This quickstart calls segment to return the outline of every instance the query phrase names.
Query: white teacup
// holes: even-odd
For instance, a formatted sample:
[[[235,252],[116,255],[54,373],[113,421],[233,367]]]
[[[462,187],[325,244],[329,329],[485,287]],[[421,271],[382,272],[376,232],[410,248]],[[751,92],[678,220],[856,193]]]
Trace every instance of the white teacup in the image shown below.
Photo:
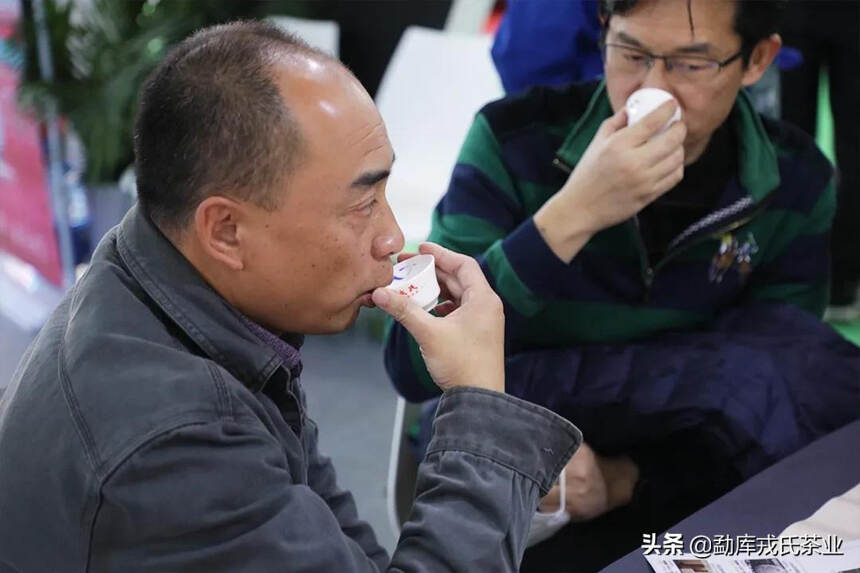
[[[440,290],[435,271],[435,258],[431,255],[417,255],[394,265],[394,280],[386,288],[410,297],[414,302],[429,312],[437,305],[440,294]]]
[[[667,101],[672,100],[676,102],[676,108],[673,115],[659,133],[665,131],[673,123],[681,120],[682,116],[680,106],[673,96],[669,92],[656,88],[643,88],[630,95],[626,102],[625,107],[627,115],[627,122],[628,126],[635,124],[651,112]]]

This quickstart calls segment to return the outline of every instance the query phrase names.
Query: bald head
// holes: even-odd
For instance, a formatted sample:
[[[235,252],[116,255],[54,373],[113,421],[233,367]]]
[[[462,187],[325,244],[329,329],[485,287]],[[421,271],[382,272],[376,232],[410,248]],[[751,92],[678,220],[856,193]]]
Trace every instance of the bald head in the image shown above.
[[[271,24],[260,22],[236,22],[201,30],[178,45],[167,55],[142,88],[135,129],[136,174],[141,208],[164,232],[176,233],[186,226],[196,206],[206,197],[217,194],[254,202],[263,208],[274,208],[278,204],[283,183],[307,151],[302,127],[293,110],[293,101],[301,107],[307,99],[300,90],[302,79],[314,75],[335,74],[356,82],[337,60],[309,46],[301,40]],[[291,86],[283,79],[293,77],[298,81]]]

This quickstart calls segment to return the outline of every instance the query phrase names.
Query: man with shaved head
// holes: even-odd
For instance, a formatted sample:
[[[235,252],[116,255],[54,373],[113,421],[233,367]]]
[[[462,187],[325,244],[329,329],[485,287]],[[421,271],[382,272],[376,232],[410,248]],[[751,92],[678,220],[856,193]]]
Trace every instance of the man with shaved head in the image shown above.
[[[403,238],[385,198],[385,184],[394,156],[383,122],[365,90],[339,62],[272,26],[260,23],[236,23],[201,31],[172,51],[143,87],[135,135],[139,203],[101,243],[88,272],[68,294],[26,354],[0,404],[0,570],[5,571],[440,571],[502,571],[518,569],[532,513],[582,439],[577,429],[552,412],[504,394],[503,307],[473,259],[427,243],[420,250],[435,256],[444,302],[433,317],[405,297],[382,288],[392,281],[391,257],[403,248]],[[300,386],[302,334],[340,332],[353,323],[361,307],[377,305],[393,316],[420,341],[430,373],[446,393],[438,412],[433,439],[420,469],[415,504],[392,559],[357,515],[351,495],[338,487],[331,463],[317,450],[317,435]]]

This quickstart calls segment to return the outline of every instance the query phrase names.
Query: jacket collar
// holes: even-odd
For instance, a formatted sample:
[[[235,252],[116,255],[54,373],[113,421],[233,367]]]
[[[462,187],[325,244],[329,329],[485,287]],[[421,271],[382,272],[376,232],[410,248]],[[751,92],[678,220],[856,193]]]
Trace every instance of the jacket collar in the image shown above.
[[[283,364],[280,355],[251,331],[235,309],[206,283],[200,274],[160,231],[135,205],[127,214],[117,229],[117,246],[119,255],[133,277],[151,298],[208,357],[223,367],[253,391],[261,390],[268,380]],[[282,369],[288,376],[290,371]]]
[[[780,177],[776,150],[767,134],[759,116],[745,92],[741,91],[738,95],[728,121],[732,122],[738,144],[739,183],[743,191],[755,202],[759,202],[780,184]],[[584,113],[568,135],[556,153],[556,158],[571,167],[577,164],[597,132],[602,122],[612,114],[604,80],[598,85]]]

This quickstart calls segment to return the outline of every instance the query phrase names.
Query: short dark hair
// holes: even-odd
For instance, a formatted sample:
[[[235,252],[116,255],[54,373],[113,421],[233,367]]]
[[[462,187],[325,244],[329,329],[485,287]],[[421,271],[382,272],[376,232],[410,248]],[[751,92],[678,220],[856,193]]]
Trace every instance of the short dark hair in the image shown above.
[[[142,88],[135,127],[135,164],[139,201],[142,212],[165,232],[180,230],[186,226],[197,205],[208,196],[219,193],[250,201],[269,209],[277,207],[281,196],[275,193],[300,158],[303,148],[300,131],[276,85],[273,64],[280,55],[310,54],[333,59],[273,24],[254,21],[239,21],[200,30],[176,46],[152,73]]]
[[[779,29],[787,0],[735,0],[734,30],[742,39],[741,51],[744,65],[748,64],[752,52],[759,41],[779,31]],[[623,14],[637,4],[637,0],[600,0],[599,11],[603,24],[602,37],[605,38],[611,16],[615,14]],[[687,9],[691,30],[694,30],[691,0],[687,0]]]

